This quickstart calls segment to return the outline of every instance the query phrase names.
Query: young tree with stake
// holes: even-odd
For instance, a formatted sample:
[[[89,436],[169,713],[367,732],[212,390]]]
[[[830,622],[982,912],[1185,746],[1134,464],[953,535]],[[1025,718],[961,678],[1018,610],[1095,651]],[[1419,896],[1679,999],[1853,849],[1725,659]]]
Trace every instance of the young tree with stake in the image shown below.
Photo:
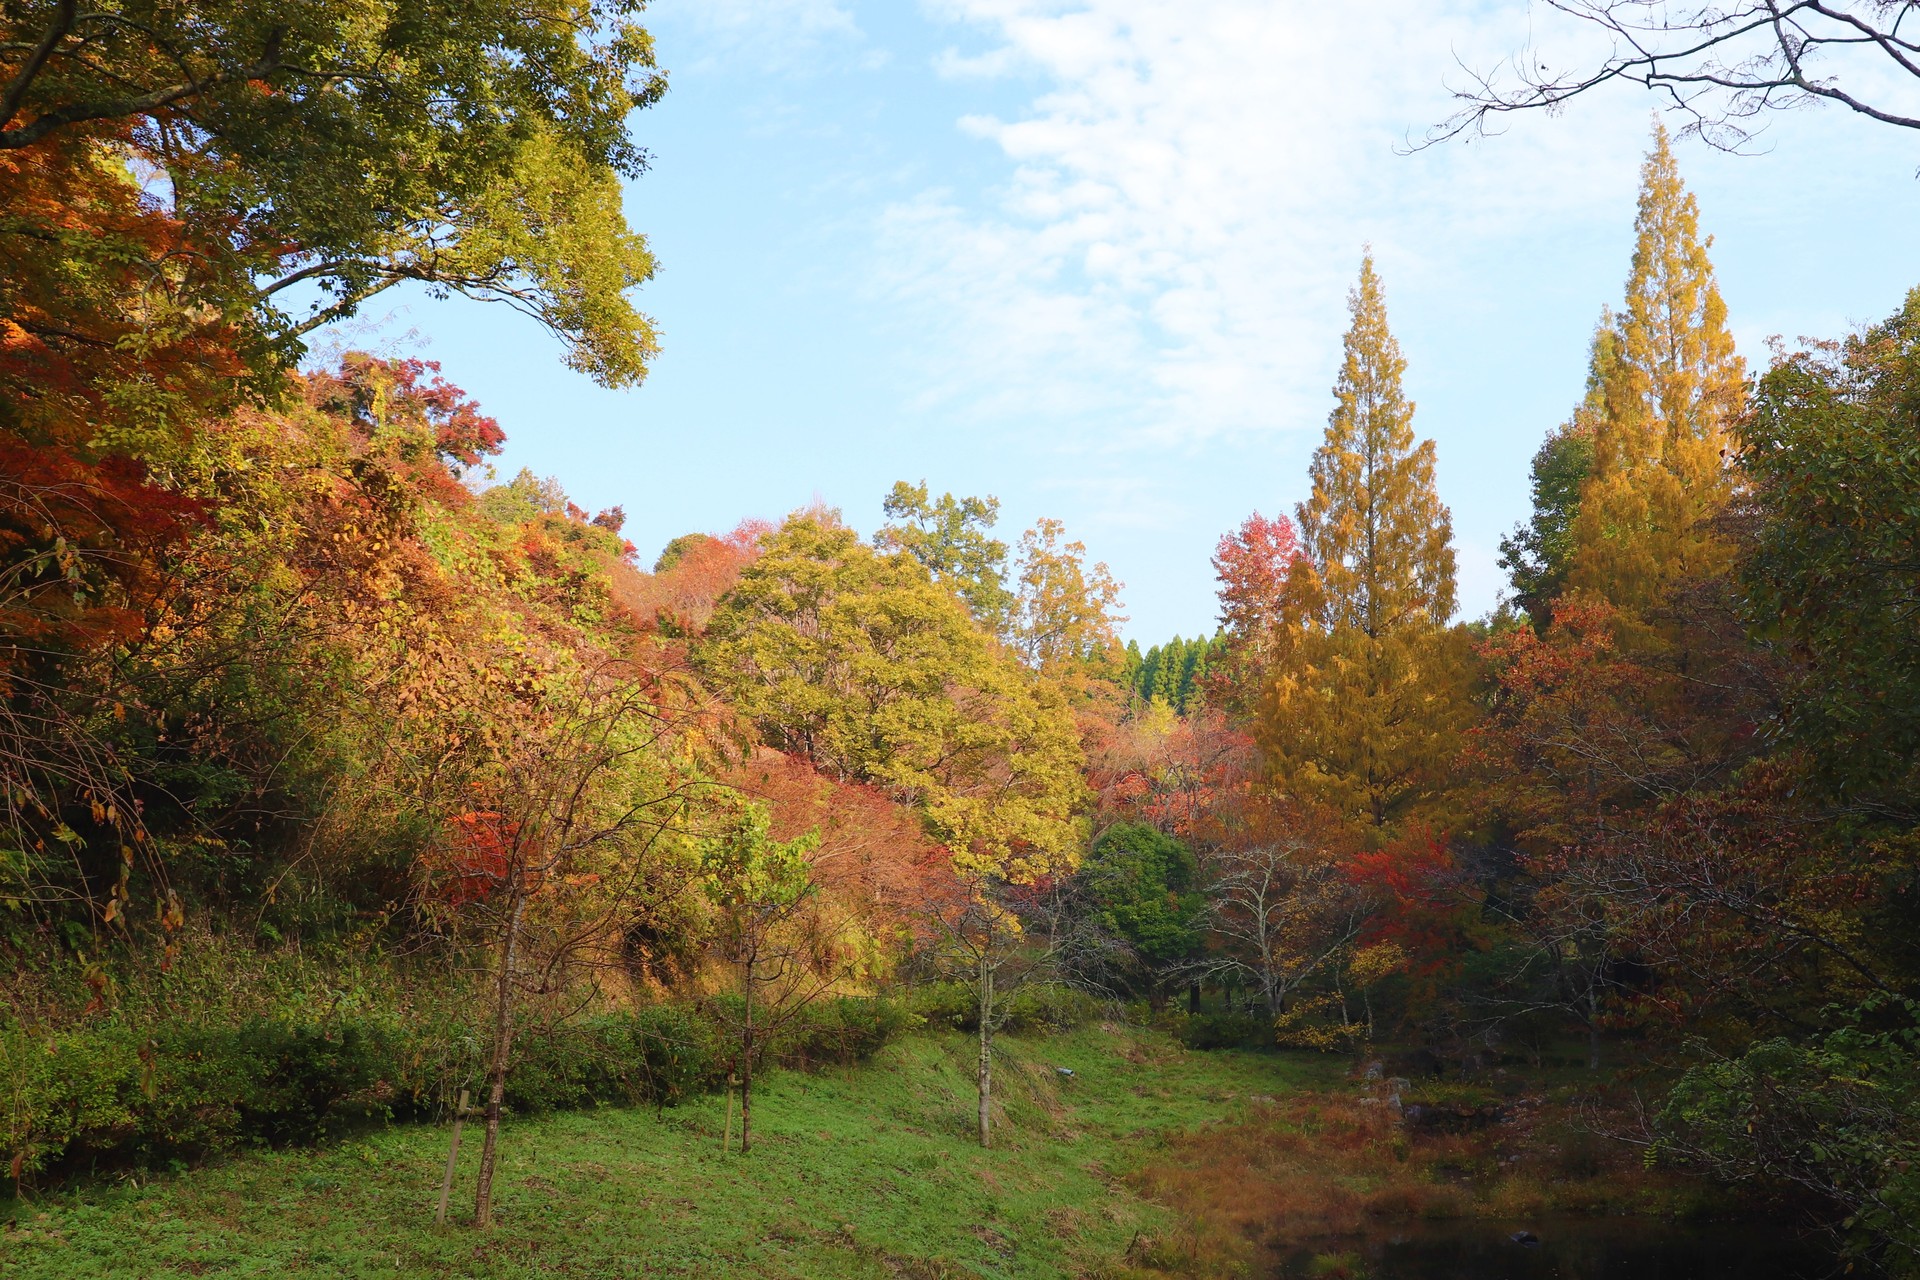
[[[765,806],[749,802],[741,806],[727,830],[702,842],[700,860],[704,892],[717,913],[716,949],[720,957],[737,970],[742,1001],[738,1019],[729,1017],[738,1036],[738,1073],[741,1096],[741,1153],[751,1148],[751,1092],[755,1059],[781,1028],[851,971],[832,925],[821,912],[811,858],[821,844],[816,830],[784,842],[770,838],[770,820]]]
[[[591,974],[614,956],[632,910],[645,894],[657,893],[658,847],[679,832],[692,798],[691,789],[663,765],[663,743],[677,728],[677,719],[650,694],[648,682],[610,662],[581,673],[567,694],[516,702],[512,731],[477,749],[464,789],[475,803],[447,819],[443,838],[426,860],[423,899],[430,915],[475,938],[492,959],[482,1150],[475,1192],[475,1225],[488,1227],[503,1104],[518,1023],[530,999],[591,1000]]]

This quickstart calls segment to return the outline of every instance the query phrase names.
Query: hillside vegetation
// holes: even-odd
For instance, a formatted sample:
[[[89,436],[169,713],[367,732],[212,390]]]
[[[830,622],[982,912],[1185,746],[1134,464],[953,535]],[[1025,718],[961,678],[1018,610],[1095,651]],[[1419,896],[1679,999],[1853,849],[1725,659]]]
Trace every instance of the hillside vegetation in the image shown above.
[[[648,162],[628,126],[666,87],[636,3],[134,3],[97,11],[37,0],[0,11],[0,1162],[14,1271],[596,1273],[662,1265],[829,1275],[941,1266],[1012,1275],[1171,1265],[1233,1265],[1266,1228],[1560,1202],[1515,1172],[1579,1148],[1810,1218],[1835,1232],[1856,1268],[1920,1272],[1920,289],[1883,321],[1752,364],[1737,351],[1700,216],[1664,127],[1647,150],[1624,288],[1593,331],[1588,376],[1532,461],[1532,513],[1501,546],[1511,592],[1486,618],[1458,618],[1454,534],[1375,260],[1362,253],[1323,433],[1293,515],[1251,513],[1217,543],[1218,631],[1127,647],[1119,580],[1054,518],[1003,539],[997,499],[900,480],[869,533],[823,502],[638,549],[619,505],[589,514],[556,478],[494,473],[506,430],[429,361],[327,345],[319,336],[395,285],[506,303],[605,387],[640,383],[659,346],[632,296],[656,266],[621,197]],[[1255,1117],[1245,1098],[1377,1062],[1377,1094]],[[1449,1200],[1439,1164],[1487,1154],[1419,1131],[1437,1113],[1486,1127],[1505,1161]],[[444,1230],[421,1221],[446,1121],[463,1114],[471,1166]],[[1512,1100],[1561,1088],[1565,1140],[1539,1136]],[[1130,1032],[1005,1043],[1096,1019],[1171,1030],[1183,1048]],[[1671,1206],[1634,1183],[1581,1204]]]

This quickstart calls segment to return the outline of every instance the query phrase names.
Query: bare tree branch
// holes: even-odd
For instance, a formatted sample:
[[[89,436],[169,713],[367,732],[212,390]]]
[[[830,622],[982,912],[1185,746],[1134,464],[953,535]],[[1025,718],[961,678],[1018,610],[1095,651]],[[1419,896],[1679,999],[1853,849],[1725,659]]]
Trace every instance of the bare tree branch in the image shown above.
[[[1920,130],[1920,108],[1901,105],[1899,87],[1869,93],[1858,85],[1889,74],[1911,85],[1920,104],[1920,41],[1902,31],[1903,25],[1920,25],[1920,4],[1913,0],[1753,0],[1730,8],[1698,3],[1678,5],[1661,0],[1543,0],[1548,7],[1602,33],[1612,48],[1598,64],[1555,72],[1537,47],[1527,47],[1490,72],[1466,68],[1471,82],[1453,92],[1462,109],[1429,130],[1413,150],[1471,133],[1485,135],[1499,116],[1531,110],[1560,111],[1570,100],[1619,80],[1664,95],[1671,109],[1690,119],[1682,131],[1728,152],[1746,150],[1760,129],[1748,123],[1770,111],[1832,101],[1876,122]],[[1503,70],[1517,78],[1516,88],[1501,83]],[[1822,57],[1830,58],[1828,75],[1817,65]],[[1842,87],[1842,70],[1853,87]]]

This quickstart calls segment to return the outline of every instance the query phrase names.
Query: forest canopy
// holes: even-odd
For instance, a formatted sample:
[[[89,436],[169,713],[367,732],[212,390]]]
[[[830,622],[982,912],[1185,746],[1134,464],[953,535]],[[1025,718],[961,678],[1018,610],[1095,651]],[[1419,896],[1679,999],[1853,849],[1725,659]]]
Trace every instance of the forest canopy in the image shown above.
[[[506,304],[555,336],[570,367],[612,389],[640,383],[659,347],[634,298],[657,264],[621,201],[649,164],[630,121],[666,91],[637,2],[81,5],[32,0],[0,22],[0,544],[0,1150],[17,1197],[106,1169],[182,1166],[248,1145],[317,1142],[336,1118],[452,1116],[471,1094],[483,1136],[474,1221],[489,1223],[503,1116],[726,1089],[751,1150],[756,1070],[866,1055],[913,1026],[965,1036],[982,1148],[1010,1123],[995,1101],[1003,1031],[1128,1018],[1188,1045],[1348,1055],[1358,1079],[1390,1054],[1470,1092],[1524,1071],[1631,1082],[1645,1101],[1617,1133],[1652,1164],[1813,1201],[1860,1261],[1914,1275],[1920,1161],[1920,506],[1920,288],[1880,322],[1749,363],[1716,277],[1703,215],[1664,126],[1650,138],[1620,295],[1604,300],[1564,421],[1541,423],[1528,514],[1500,546],[1509,589],[1487,617],[1460,618],[1454,531],[1377,261],[1359,254],[1325,420],[1291,514],[1227,513],[1209,565],[1218,611],[1190,636],[1127,637],[1120,579],[1058,518],[1002,532],[1000,499],[899,479],[869,537],[823,502],[637,548],[624,505],[588,512],[556,477],[495,474],[510,428],[430,360],[345,347],[316,358],[305,341],[397,285]],[[1761,47],[1725,85],[1733,118],[1830,87],[1799,68],[1816,46],[1701,10],[1659,30]],[[1478,114],[1556,102],[1612,77],[1692,84],[1666,51],[1479,103]],[[1875,6],[1787,6],[1805,34],[1851,19],[1897,62],[1912,49]],[[1554,5],[1618,29],[1636,5]]]

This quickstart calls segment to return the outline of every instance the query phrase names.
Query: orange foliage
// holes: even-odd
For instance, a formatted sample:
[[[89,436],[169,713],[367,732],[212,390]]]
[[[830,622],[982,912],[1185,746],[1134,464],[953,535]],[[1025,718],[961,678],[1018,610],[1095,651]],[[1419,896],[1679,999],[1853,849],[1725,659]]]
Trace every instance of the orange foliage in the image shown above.
[[[114,158],[117,134],[72,134],[0,157],[0,395],[0,632],[66,648],[89,649],[130,633],[157,578],[153,559],[199,521],[199,506],[151,482],[146,459],[172,451],[197,417],[231,406],[245,369],[236,349],[237,336],[215,308],[190,305],[204,258],[189,241],[184,226],[144,197]]]
[[[879,926],[918,928],[926,902],[952,894],[953,874],[947,852],[926,834],[920,817],[911,807],[895,802],[877,787],[831,779],[798,757],[763,747],[734,769],[728,780],[732,785],[770,808],[773,838],[786,841],[817,829],[821,841],[811,860],[817,880],[841,900],[857,908]]]
[[[742,570],[760,555],[760,538],[773,529],[765,520],[747,519],[724,536],[692,535],[680,540],[676,560],[651,574],[628,569],[615,575],[615,596],[645,625],[669,635],[688,637],[700,634],[711,618],[717,602],[737,581]]]
[[[1252,740],[1217,710],[1203,707],[1184,717],[1142,715],[1123,720],[1083,716],[1082,731],[1088,763],[1088,780],[1097,793],[1100,812],[1114,821],[1141,821],[1182,837],[1194,837],[1215,821],[1221,808],[1237,805],[1258,771]]]
[[[447,837],[429,856],[429,870],[441,883],[446,904],[457,907],[487,899],[515,875],[521,876],[528,892],[538,889],[540,870],[526,868],[519,823],[496,811],[474,810],[454,816]]]

